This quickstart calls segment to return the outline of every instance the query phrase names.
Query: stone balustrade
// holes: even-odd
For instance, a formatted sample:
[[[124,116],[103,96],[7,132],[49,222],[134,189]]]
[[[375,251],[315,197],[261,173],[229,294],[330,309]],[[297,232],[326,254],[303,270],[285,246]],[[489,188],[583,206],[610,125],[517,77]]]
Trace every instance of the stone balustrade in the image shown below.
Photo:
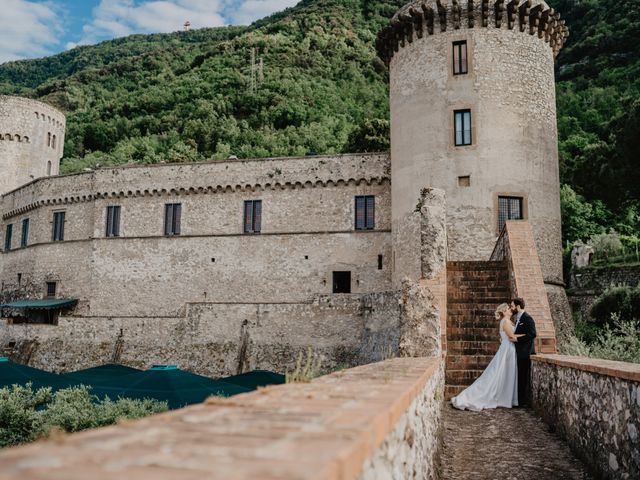
[[[550,426],[566,439],[572,449],[590,468],[598,478],[613,479],[625,479],[640,478],[640,365],[606,360],[558,355],[537,355],[532,358],[532,378],[533,400],[535,409]]]
[[[53,438],[0,452],[0,480],[30,479],[152,479],[156,480],[217,479],[231,480],[242,479],[330,479],[435,478],[439,450],[444,376],[441,358],[397,358],[327,375],[307,384],[288,384],[226,399],[211,399],[203,404],[141,420],[72,435],[57,435]]]

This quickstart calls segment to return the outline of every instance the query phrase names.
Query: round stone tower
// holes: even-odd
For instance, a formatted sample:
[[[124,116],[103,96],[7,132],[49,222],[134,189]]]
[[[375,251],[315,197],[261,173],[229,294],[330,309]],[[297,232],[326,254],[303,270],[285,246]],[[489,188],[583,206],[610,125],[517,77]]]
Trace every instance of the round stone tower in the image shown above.
[[[378,54],[390,67],[392,195],[392,219],[400,219],[415,209],[421,188],[434,187],[446,191],[449,260],[489,260],[505,219],[527,219],[532,225],[550,298],[562,282],[561,228],[554,67],[554,59],[568,37],[568,31],[559,15],[542,0],[416,0],[403,7],[379,35],[377,44]]]
[[[60,161],[63,154],[63,150],[65,131],[65,116],[59,111],[48,105],[41,102],[20,97],[0,96],[0,194],[6,193],[36,178],[58,174]]]

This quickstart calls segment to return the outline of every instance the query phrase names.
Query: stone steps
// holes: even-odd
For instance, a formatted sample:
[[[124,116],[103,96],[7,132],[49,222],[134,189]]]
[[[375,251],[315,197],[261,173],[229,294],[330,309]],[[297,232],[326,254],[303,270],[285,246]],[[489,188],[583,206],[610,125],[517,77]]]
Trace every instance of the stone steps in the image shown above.
[[[447,327],[446,389],[445,394],[447,399],[457,394],[478,378],[494,356],[500,345],[499,323],[495,317],[495,310],[500,304],[509,302],[511,294],[508,268],[505,262],[448,262],[447,267]]]

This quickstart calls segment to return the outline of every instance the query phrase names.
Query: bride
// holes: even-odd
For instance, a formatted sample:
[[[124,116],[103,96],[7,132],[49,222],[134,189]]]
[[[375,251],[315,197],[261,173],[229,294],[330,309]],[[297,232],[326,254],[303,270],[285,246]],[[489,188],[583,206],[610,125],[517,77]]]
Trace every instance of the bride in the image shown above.
[[[497,308],[495,313],[496,319],[500,320],[500,331],[501,343],[498,351],[480,377],[476,381],[457,396],[452,398],[451,402],[454,407],[462,410],[466,409],[476,411],[501,407],[510,408],[518,405],[517,380],[517,364],[515,347],[514,343],[520,335],[514,334],[510,318],[511,311],[509,306],[505,302]]]

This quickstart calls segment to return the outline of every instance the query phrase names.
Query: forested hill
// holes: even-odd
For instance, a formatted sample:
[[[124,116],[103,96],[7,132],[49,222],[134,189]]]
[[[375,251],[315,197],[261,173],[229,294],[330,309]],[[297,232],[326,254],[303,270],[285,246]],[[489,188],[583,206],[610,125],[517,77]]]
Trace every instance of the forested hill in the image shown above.
[[[74,49],[48,58],[0,64],[0,94],[13,94],[39,98],[67,112],[67,133],[63,172],[99,165],[169,161],[194,161],[213,158],[278,156],[387,149],[388,145],[388,72],[373,50],[377,33],[406,0],[303,0],[297,6],[246,27],[215,28],[156,35],[138,35]],[[571,240],[613,225],[620,230],[637,230],[640,191],[640,0],[548,0],[566,19],[572,34],[558,61],[558,104],[562,182],[565,213],[584,222],[566,227],[565,237]],[[257,58],[252,68],[252,50]]]

